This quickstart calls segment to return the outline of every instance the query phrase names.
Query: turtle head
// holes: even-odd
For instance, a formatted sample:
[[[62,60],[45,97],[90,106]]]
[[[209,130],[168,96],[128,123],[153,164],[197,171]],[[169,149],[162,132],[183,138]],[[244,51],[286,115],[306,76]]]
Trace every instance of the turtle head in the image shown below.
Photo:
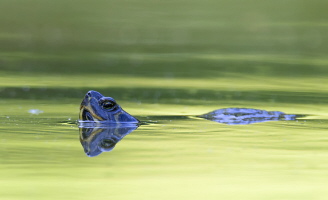
[[[114,99],[110,97],[105,97],[100,93],[92,90],[87,92],[87,93],[82,101],[80,108],[79,120],[82,121],[96,121],[96,122],[100,121],[106,123],[111,123],[115,124],[122,123],[139,123],[139,120],[129,114],[122,109],[120,105],[116,103]]]

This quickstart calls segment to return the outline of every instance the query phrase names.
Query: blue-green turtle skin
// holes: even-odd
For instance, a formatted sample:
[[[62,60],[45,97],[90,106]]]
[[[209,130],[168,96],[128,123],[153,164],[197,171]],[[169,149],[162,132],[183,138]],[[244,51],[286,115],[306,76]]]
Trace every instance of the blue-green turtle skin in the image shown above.
[[[96,91],[90,90],[85,96],[82,102],[80,107],[79,122],[82,123],[93,122],[101,124],[127,124],[125,123],[132,124],[138,124],[140,121],[123,110],[120,106],[114,99],[110,97],[106,97]]]
[[[278,111],[269,111],[256,109],[246,108],[227,108],[223,109],[219,109],[200,116],[198,116],[212,121],[232,125],[239,125],[255,123],[270,121],[287,120],[295,120],[296,116],[297,115],[288,114]]]
[[[84,128],[80,128],[80,141],[87,156],[92,157],[96,156],[102,153],[103,152],[107,152],[112,151],[117,143],[121,140],[127,135],[139,127],[137,125],[129,124],[115,124],[111,126],[96,127]]]

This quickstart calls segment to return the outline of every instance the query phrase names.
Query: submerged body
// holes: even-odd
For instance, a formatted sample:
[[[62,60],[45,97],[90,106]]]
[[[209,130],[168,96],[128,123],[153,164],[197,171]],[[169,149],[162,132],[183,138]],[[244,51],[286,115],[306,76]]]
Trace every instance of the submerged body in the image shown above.
[[[295,120],[296,116],[297,115],[291,115],[278,111],[268,111],[256,109],[244,108],[227,108],[223,109],[219,109],[203,115],[199,116],[200,117],[213,121],[221,123],[230,124],[228,125],[248,124],[268,121],[289,120]]]

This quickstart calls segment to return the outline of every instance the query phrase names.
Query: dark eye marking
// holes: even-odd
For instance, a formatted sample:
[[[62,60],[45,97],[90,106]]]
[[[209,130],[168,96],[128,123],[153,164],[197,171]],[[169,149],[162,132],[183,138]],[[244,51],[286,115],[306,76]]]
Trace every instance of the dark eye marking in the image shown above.
[[[107,98],[103,98],[99,100],[99,103],[101,107],[107,110],[112,110],[116,108],[117,106],[116,102],[111,98],[105,97]]]
[[[101,141],[99,145],[101,147],[106,149],[113,148],[116,144],[116,142],[112,140],[108,139],[105,139]]]
[[[114,102],[110,101],[105,101],[102,103],[102,107],[106,109],[110,109],[113,108],[116,104]]]

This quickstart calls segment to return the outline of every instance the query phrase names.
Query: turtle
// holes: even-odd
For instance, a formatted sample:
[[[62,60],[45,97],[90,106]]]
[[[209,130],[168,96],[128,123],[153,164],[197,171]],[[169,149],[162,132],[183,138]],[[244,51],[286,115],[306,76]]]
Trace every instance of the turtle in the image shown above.
[[[142,124],[139,120],[128,113],[122,109],[120,105],[116,102],[114,98],[110,97],[104,97],[101,93],[92,90],[88,91],[83,100],[80,107],[79,122],[81,124],[93,125],[99,124],[103,125],[120,124]],[[286,120],[295,120],[298,115],[292,114],[285,114],[284,112],[276,111],[269,111],[257,109],[247,108],[223,108],[201,115],[195,116],[197,117],[221,123],[232,125],[238,125],[269,121]]]
[[[86,154],[91,157],[96,156],[105,151],[111,151],[119,141],[123,139],[123,137],[135,130],[144,123],[139,120],[122,109],[122,107],[111,97],[107,97],[96,91],[91,90],[87,92],[81,103],[79,117],[80,141]],[[284,112],[276,111],[271,111],[249,108],[223,108],[211,112],[196,116],[196,117],[205,119],[220,123],[231,125],[242,125],[268,121],[287,120],[295,120],[298,115],[290,114],[285,114]]]

